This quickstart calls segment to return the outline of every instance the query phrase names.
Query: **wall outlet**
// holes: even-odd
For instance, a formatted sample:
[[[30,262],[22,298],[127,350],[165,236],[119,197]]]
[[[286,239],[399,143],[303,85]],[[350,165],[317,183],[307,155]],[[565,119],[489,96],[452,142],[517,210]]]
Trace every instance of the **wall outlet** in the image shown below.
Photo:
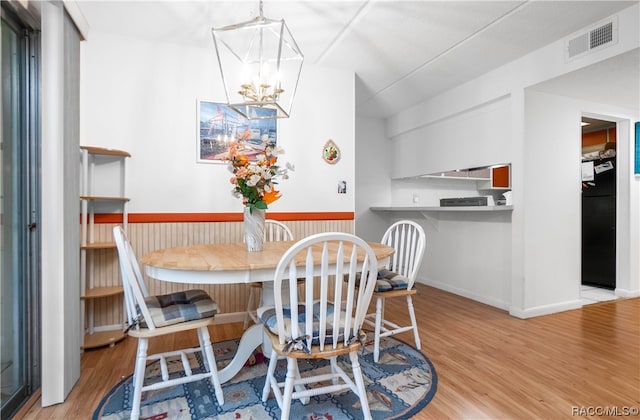
[[[413,194],[413,196],[412,200],[414,204],[415,204],[419,203],[420,199],[420,196],[417,194]]]

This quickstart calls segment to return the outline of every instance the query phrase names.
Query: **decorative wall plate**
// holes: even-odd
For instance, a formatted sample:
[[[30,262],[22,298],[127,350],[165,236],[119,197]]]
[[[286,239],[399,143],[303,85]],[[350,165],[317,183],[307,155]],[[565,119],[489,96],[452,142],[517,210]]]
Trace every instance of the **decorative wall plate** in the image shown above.
[[[323,148],[323,158],[327,163],[331,164],[335,164],[340,160],[341,154],[340,150],[333,140],[329,139],[325,144]]]

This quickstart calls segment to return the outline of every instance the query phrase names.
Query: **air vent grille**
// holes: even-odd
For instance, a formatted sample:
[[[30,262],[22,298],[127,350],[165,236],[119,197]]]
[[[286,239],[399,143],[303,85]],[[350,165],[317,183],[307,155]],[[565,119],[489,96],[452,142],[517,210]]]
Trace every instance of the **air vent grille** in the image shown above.
[[[589,50],[589,38],[587,33],[584,34],[568,41],[568,48],[569,58],[585,52]]]
[[[613,39],[613,22],[608,23],[595,29],[590,32],[590,48],[592,49],[612,41]]]
[[[617,36],[618,32],[617,23],[617,17],[614,18],[603,23],[601,23],[586,31],[576,36],[570,37],[565,43],[565,57],[567,61],[574,58],[588,53],[594,50],[608,47],[617,43]]]

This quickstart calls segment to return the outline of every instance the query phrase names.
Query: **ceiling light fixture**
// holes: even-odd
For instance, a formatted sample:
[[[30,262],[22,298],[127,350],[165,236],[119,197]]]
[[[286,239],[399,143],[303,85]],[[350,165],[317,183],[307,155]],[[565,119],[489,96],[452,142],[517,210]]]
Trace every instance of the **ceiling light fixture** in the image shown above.
[[[247,119],[289,118],[302,67],[304,57],[283,19],[279,20],[268,19],[263,16],[263,1],[259,1],[259,16],[249,21],[211,30],[228,105]]]

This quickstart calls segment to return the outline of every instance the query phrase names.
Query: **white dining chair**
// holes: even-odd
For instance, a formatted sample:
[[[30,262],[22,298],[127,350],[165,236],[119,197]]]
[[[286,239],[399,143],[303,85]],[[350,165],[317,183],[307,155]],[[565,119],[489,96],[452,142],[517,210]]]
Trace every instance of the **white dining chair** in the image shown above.
[[[167,295],[153,296],[149,293],[133,250],[121,226],[116,226],[113,230],[122,276],[128,325],[128,335],[137,338],[138,344],[133,379],[133,388],[131,419],[139,419],[142,393],[210,378],[219,406],[225,403],[208,330],[208,326],[213,324],[214,317],[217,312],[217,305],[205,291],[196,289],[177,292]],[[155,354],[148,354],[149,339],[188,330],[197,330],[199,347],[178,350]],[[144,372],[149,361],[159,361],[162,381],[145,384]],[[202,373],[193,373],[188,355],[201,351],[206,371]],[[167,358],[182,362],[183,373],[169,373]]]
[[[266,219],[264,237],[265,242],[280,241],[286,241],[293,240],[294,236],[288,226],[278,221],[270,219]],[[258,323],[256,312],[263,286],[262,282],[253,282],[248,284],[249,292],[247,308],[244,323],[244,329],[246,330],[251,319],[254,323]]]
[[[380,342],[381,338],[407,331],[413,331],[416,348],[421,348],[417,322],[411,296],[417,293],[413,286],[423,259],[426,243],[426,238],[423,228],[415,222],[408,220],[403,220],[392,224],[384,234],[381,242],[393,248],[395,252],[391,257],[388,265],[378,270],[378,278],[373,296],[376,302],[376,311],[367,315],[365,319],[366,324],[374,327],[374,361],[378,363],[380,352]],[[410,321],[410,325],[400,325],[385,319],[385,300],[392,298],[402,298],[406,299],[407,308]]]
[[[292,400],[299,399],[306,405],[312,396],[349,390],[358,396],[365,419],[371,419],[365,386],[359,361],[359,351],[364,344],[365,337],[361,328],[376,283],[377,263],[375,253],[365,241],[351,234],[334,232],[313,235],[297,242],[282,256],[274,275],[274,306],[258,308],[258,315],[266,333],[271,338],[272,348],[262,399],[266,403],[271,390],[281,410],[281,419],[289,419]],[[299,359],[329,359],[330,371],[315,372],[311,370],[301,375],[297,365]],[[287,363],[286,380],[280,384],[275,375],[277,360],[286,359]],[[345,363],[350,363],[350,375],[340,367]],[[349,360],[338,362],[338,356],[348,354]],[[299,282],[302,282],[303,294],[299,293]]]

